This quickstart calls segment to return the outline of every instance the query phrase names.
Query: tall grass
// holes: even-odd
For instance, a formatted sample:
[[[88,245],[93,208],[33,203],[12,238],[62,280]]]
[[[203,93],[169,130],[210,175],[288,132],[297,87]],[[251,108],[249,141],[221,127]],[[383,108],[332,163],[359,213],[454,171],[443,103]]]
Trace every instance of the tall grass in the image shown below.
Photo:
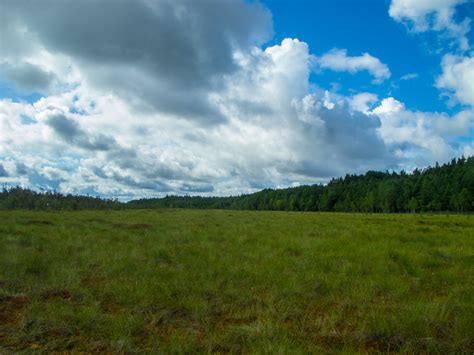
[[[0,211],[0,353],[25,350],[58,351],[241,352],[347,352],[388,351],[411,352],[468,352],[474,349],[474,221],[471,216],[385,215],[221,211],[184,210],[135,210],[129,211],[73,212],[44,212]]]

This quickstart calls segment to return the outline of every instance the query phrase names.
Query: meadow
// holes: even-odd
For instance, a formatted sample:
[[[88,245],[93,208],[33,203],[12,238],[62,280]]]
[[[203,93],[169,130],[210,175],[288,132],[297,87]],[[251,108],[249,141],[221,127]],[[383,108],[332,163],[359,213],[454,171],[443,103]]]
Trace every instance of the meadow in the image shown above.
[[[232,352],[236,353],[275,352],[351,353],[356,352],[473,352],[474,345],[474,217],[459,215],[418,215],[234,211],[218,210],[156,210],[56,212],[21,211],[0,211],[0,353],[67,351],[105,352]]]

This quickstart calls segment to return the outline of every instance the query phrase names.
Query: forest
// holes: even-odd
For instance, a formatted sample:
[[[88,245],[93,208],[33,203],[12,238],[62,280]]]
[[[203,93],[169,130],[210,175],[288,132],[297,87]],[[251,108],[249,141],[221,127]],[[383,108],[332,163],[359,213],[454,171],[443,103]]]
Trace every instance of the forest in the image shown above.
[[[0,209],[17,209],[40,210],[84,210],[107,209],[118,209],[123,208],[123,204],[116,200],[106,199],[96,197],[70,194],[64,195],[58,192],[38,192],[25,188],[19,186],[11,187],[4,186],[0,194]]]
[[[227,197],[172,196],[167,196],[163,198],[135,200],[128,203],[128,207],[143,208],[190,208],[213,209],[258,210],[306,211],[363,212],[399,213],[414,212],[439,212],[443,211],[462,212],[474,211],[474,157],[461,157],[441,166],[437,164],[421,170],[416,168],[412,173],[400,172],[380,172],[370,171],[363,175],[350,175],[333,179],[326,185],[303,186],[283,189],[266,189],[256,193],[244,195]]]
[[[38,192],[20,187],[3,188],[0,194],[0,209],[74,210],[139,208],[143,209],[166,208],[215,209],[292,211],[362,212],[373,213],[441,212],[449,211],[462,213],[474,211],[474,157],[461,157],[441,166],[437,164],[423,169],[416,169],[412,172],[382,172],[370,171],[363,175],[349,175],[333,179],[326,185],[303,186],[283,189],[267,189],[251,194],[244,194],[239,196],[219,197],[181,196],[170,195],[162,198],[146,198],[123,203],[116,200],[88,196],[64,195],[57,192]]]

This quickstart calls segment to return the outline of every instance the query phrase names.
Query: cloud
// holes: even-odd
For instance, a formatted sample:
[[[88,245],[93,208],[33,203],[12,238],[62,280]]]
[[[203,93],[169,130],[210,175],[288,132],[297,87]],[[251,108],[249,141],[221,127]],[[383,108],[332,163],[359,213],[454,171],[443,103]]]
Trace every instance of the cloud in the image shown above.
[[[28,174],[28,168],[21,162],[17,162],[19,161],[15,162],[15,166],[16,174],[19,175],[19,176]]]
[[[403,104],[399,101],[393,98],[394,97],[391,97],[381,100],[381,104],[372,110],[372,113],[379,115],[388,114],[394,114],[403,111],[405,108]]]
[[[369,110],[372,105],[378,101],[378,96],[372,93],[371,93],[363,92],[365,93],[360,93],[353,96],[349,99],[349,101],[350,105],[353,110],[358,111],[365,113],[368,113]]]
[[[405,81],[415,79],[419,77],[419,74],[417,73],[410,73],[406,74],[401,77],[400,78],[401,81]]]
[[[205,0],[201,1],[175,0],[150,1],[144,0],[121,0],[107,3],[88,1],[79,3],[72,0],[57,1],[52,0],[44,2],[7,1],[0,5],[0,12],[9,13],[10,21],[0,30],[10,37],[20,38],[24,42],[35,43],[36,52],[55,53],[66,57],[80,72],[84,80],[94,86],[121,96],[134,105],[136,109],[158,111],[189,119],[200,120],[202,124],[213,124],[226,120],[210,99],[211,94],[222,89],[226,84],[225,77],[238,70],[234,57],[235,51],[244,51],[267,40],[272,32],[271,15],[261,4],[238,1],[221,1]]]
[[[459,147],[455,140],[460,137],[471,137],[474,127],[474,112],[470,110],[463,111],[453,116],[438,113],[416,112],[406,109],[404,104],[392,97],[381,100],[381,104],[368,113],[377,115],[381,121],[380,134],[387,146],[402,160],[412,160],[413,167],[426,165],[427,162],[446,161],[454,156],[462,154],[464,147]]]
[[[6,63],[28,63],[54,76],[53,87],[43,98],[33,103],[17,102],[7,99],[0,100],[0,159],[13,180],[25,185],[56,189],[65,193],[89,193],[126,199],[170,193],[228,195],[254,191],[260,188],[325,182],[332,177],[350,173],[361,173],[372,169],[403,168],[414,163],[416,152],[421,151],[421,165],[462,149],[454,145],[453,140],[472,125],[468,110],[458,116],[411,112],[393,97],[380,102],[374,93],[361,93],[348,97],[318,88],[310,79],[314,58],[306,42],[289,38],[270,46],[263,45],[271,33],[271,14],[258,3],[235,1],[127,1],[77,3],[67,0],[46,2],[2,2],[0,11],[8,10],[8,19],[0,28],[8,38],[16,38],[11,51],[0,50]],[[379,60],[367,54],[349,58],[346,51],[336,50],[318,58],[327,68],[352,72],[367,70],[377,81],[390,77],[390,70]]]
[[[98,134],[90,138],[87,133],[80,128],[79,124],[75,121],[66,117],[62,114],[54,114],[49,116],[45,122],[47,125],[53,129],[55,133],[67,143],[74,144],[81,148],[89,150],[107,151],[113,148],[116,143],[114,139],[103,134]]]
[[[467,111],[462,117],[410,112],[395,98],[386,98],[372,110],[378,100],[375,94],[362,93],[349,97],[316,90],[309,85],[311,57],[307,44],[296,39],[285,39],[281,43],[265,49],[254,48],[251,52],[236,54],[236,62],[240,69],[229,75],[227,87],[212,98],[226,118],[226,124],[207,126],[192,120],[177,120],[161,112],[136,112],[121,96],[113,95],[82,85],[71,91],[49,96],[33,104],[17,103],[6,100],[0,101],[0,156],[8,156],[21,164],[22,175],[17,174],[25,183],[52,188],[68,193],[94,193],[126,199],[167,193],[228,195],[254,191],[265,187],[286,186],[327,181],[331,177],[351,172],[363,172],[370,169],[399,168],[441,160],[458,151],[450,145],[450,139],[462,135],[472,122]],[[33,123],[26,125],[21,122],[24,115],[32,118]]]
[[[9,174],[4,167],[3,164],[0,163],[0,177],[8,177],[9,175]]]
[[[25,62],[14,64],[4,62],[0,64],[0,75],[4,76],[7,80],[12,81],[19,91],[33,92],[48,92],[55,80],[55,75],[39,66]]]
[[[437,80],[436,84],[438,88],[446,90],[449,92],[453,93],[458,102],[474,107],[474,56],[457,56],[448,54],[443,57],[442,64],[442,74]]]
[[[395,20],[407,24],[413,32],[422,32],[431,30],[444,32],[448,36],[455,39],[458,43],[461,49],[465,50],[469,49],[469,43],[466,35],[470,29],[470,20],[467,18],[460,23],[456,22],[455,17],[456,7],[470,0],[392,0],[389,10],[389,15]]]
[[[285,39],[279,44],[263,49],[255,47],[249,52],[235,52],[235,60],[239,68],[227,77],[228,84],[211,99],[226,118],[226,124],[208,126],[194,120],[178,120],[160,111],[147,111],[137,112],[119,95],[112,95],[83,84],[70,91],[46,97],[33,104],[16,103],[6,100],[0,101],[0,122],[5,132],[0,138],[0,156],[9,156],[24,163],[23,170],[32,185],[56,186],[63,192],[95,191],[104,195],[133,196],[146,196],[171,192],[178,193],[234,194],[253,191],[260,188],[326,181],[330,177],[352,171],[360,172],[384,164],[396,164],[376,130],[381,126],[378,117],[354,111],[344,99],[323,91],[315,92],[310,88],[309,81],[311,55],[307,44],[296,39]],[[25,125],[22,118],[31,116],[32,124]]]
[[[67,177],[67,175],[64,170],[59,169],[51,166],[46,166],[41,169],[41,174],[49,180],[54,181],[65,181]]]
[[[391,77],[391,73],[387,65],[381,62],[378,58],[374,57],[367,53],[364,53],[360,56],[347,56],[347,50],[343,49],[333,49],[320,57],[316,57],[315,60],[317,66],[323,69],[330,69],[336,71],[346,71],[350,73],[356,73],[362,71],[368,71],[374,78],[374,83],[379,83]]]
[[[474,143],[471,144],[471,145],[464,147],[463,155],[466,156],[474,156]]]

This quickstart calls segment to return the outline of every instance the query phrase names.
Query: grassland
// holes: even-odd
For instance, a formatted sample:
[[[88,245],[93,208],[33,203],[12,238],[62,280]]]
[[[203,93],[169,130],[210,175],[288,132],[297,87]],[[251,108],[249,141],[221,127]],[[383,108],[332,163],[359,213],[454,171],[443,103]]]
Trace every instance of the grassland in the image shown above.
[[[474,216],[381,215],[183,210],[134,210],[130,211],[78,212],[42,212],[0,211],[0,353],[23,351],[71,351],[230,352],[351,352],[390,351],[471,352],[474,347]]]

